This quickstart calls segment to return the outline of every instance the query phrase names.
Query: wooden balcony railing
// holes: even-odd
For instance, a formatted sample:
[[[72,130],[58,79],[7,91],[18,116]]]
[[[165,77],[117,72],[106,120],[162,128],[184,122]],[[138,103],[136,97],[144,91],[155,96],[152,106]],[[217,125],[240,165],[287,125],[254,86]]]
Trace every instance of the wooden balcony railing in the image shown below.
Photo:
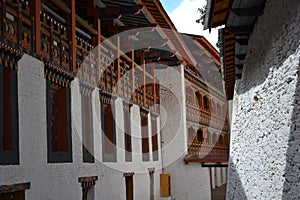
[[[186,104],[186,113],[187,120],[195,123],[204,125],[212,127],[217,129],[220,130],[228,131],[229,130],[228,123],[227,119],[221,117],[221,116],[214,114],[207,110],[203,108],[201,108],[188,104]]]
[[[188,155],[185,156],[184,162],[188,163],[189,162],[228,162],[229,156],[229,148],[228,146],[207,144],[203,143],[201,144],[197,142],[191,142],[193,143],[188,143]]]
[[[15,0],[10,1],[1,1],[0,8],[1,6],[2,14],[0,17],[1,32],[1,36],[4,38],[4,42],[7,43],[13,47],[17,47],[23,51],[30,52],[33,47],[33,41],[32,34],[33,30],[32,21],[29,14],[30,13],[29,8],[29,1],[25,0],[19,2]]]
[[[0,10],[3,12],[0,16],[0,39],[11,48],[15,49],[23,53],[28,53],[45,62],[45,69],[46,77],[53,77],[59,81],[63,82],[67,79],[71,81],[77,73],[82,80],[88,84],[98,85],[108,94],[122,97],[145,108],[150,109],[155,104],[159,102],[159,86],[154,86],[157,82],[154,76],[154,70],[147,71],[145,67],[146,62],[141,53],[138,54],[139,58],[135,59],[136,54],[133,50],[130,59],[127,54],[121,55],[120,42],[112,48],[113,45],[101,45],[100,51],[92,51],[96,44],[102,37],[94,28],[95,24],[91,25],[74,13],[74,4],[70,8],[64,2],[60,2],[55,9],[57,1],[44,1],[44,2],[24,0],[8,0],[0,2]],[[113,61],[113,55],[118,55],[119,57]],[[139,59],[140,63],[134,62]],[[39,5],[32,5],[35,3]],[[146,85],[147,82],[151,83]]]

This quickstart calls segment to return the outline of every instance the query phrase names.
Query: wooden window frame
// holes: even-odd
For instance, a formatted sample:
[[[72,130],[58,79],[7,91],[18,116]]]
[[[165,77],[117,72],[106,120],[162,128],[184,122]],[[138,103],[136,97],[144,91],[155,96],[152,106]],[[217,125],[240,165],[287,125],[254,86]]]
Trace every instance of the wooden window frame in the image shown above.
[[[102,145],[102,158],[103,162],[117,162],[117,157],[116,138],[116,129],[115,120],[113,116],[115,116],[115,112],[114,105],[112,104],[110,104],[110,101],[108,101],[109,103],[105,103],[101,102],[101,117]],[[110,127],[104,126],[108,124],[109,124],[112,123],[110,128],[112,128],[111,133],[113,135],[107,136],[107,133],[106,129]],[[105,115],[107,114],[104,109],[109,109],[110,106],[111,110],[111,116],[107,115],[109,116]]]
[[[127,103],[123,102],[124,112],[124,137],[125,155],[125,161],[128,162],[132,162],[132,145],[131,128],[131,114],[130,110],[132,105]]]
[[[94,154],[94,141],[93,126],[92,101],[91,96],[85,95],[86,94],[81,94],[82,112],[82,144],[83,158],[83,162],[86,163],[95,163]]]
[[[204,109],[211,111],[210,110],[210,99],[205,95],[203,98],[203,105]]]
[[[2,65],[0,65],[0,165],[18,165],[20,161],[19,160],[19,126],[18,105],[18,74],[16,69],[9,68]],[[8,98],[4,93],[8,93],[9,92]],[[9,118],[4,116],[9,115]]]
[[[148,112],[142,109],[140,109],[140,115],[141,129],[141,133],[142,151],[142,158],[143,162],[145,162],[150,161],[149,146],[149,139],[148,124],[149,126],[148,117]]]
[[[157,121],[157,117],[155,116],[151,116],[151,125],[152,135],[151,140],[152,138],[152,149],[153,161],[157,161],[159,160],[159,156],[158,151],[159,148],[158,143],[159,145],[158,138]]]
[[[71,89],[67,87],[63,87],[56,85],[48,80],[46,80],[46,85],[47,107],[47,138],[48,154],[47,152],[48,158],[48,163],[61,163],[72,162],[72,148],[71,125]],[[65,91],[65,106],[66,106],[65,110],[66,114],[60,113],[59,117],[57,118],[66,117],[65,122],[57,125],[59,130],[57,131],[62,131],[62,129],[66,129],[63,138],[63,143],[67,142],[67,144],[61,144],[58,146],[62,145],[65,147],[56,147],[59,148],[63,148],[55,150],[53,146],[53,139],[56,135],[53,135],[52,126],[53,128],[52,119],[52,110],[53,112],[52,103],[52,99],[53,91],[56,86],[57,91],[62,93]],[[62,103],[64,101],[58,100],[58,102]],[[57,106],[61,106],[63,105],[59,105]],[[57,97],[60,98],[62,97]]]

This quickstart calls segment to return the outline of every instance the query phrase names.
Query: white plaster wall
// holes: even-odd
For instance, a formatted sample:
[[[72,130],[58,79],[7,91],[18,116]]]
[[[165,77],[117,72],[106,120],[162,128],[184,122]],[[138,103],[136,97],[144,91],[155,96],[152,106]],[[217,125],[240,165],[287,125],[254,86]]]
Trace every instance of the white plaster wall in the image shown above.
[[[211,169],[212,182],[211,186],[212,184],[212,189],[215,189],[216,187],[216,176],[215,169],[213,166]]]
[[[44,64],[38,60],[25,54],[18,64],[19,68],[18,75],[19,120],[20,148],[20,165],[14,166],[0,166],[0,185],[8,185],[16,183],[31,182],[30,190],[26,190],[26,199],[33,200],[39,200],[43,199],[52,200],[68,200],[81,199],[82,192],[78,177],[91,176],[99,176],[94,189],[95,193],[95,199],[116,200],[125,200],[125,179],[122,174],[125,172],[135,172],[134,179],[134,187],[135,199],[150,199],[150,179],[148,169],[155,167],[154,179],[155,183],[154,189],[155,199],[160,199],[159,175],[162,167],[160,155],[158,161],[152,161],[152,154],[150,162],[142,162],[141,151],[139,107],[135,105],[132,108],[132,118],[134,122],[132,125],[133,134],[140,137],[133,137],[133,162],[129,163],[125,163],[125,155],[123,151],[124,145],[124,135],[120,129],[117,130],[118,158],[118,163],[102,164],[101,131],[99,92],[94,89],[93,96],[93,113],[94,147],[95,163],[82,163],[82,145],[81,141],[82,133],[81,106],[81,99],[79,89],[79,82],[77,78],[72,82],[71,90],[72,98],[71,102],[72,114],[72,145],[73,163],[47,163],[47,133],[46,110],[46,81],[44,77]],[[117,98],[116,103],[117,110],[116,117],[117,124],[124,125],[123,113],[118,111],[122,110],[122,101]],[[151,139],[149,143],[151,146]]]
[[[186,125],[185,96],[185,91],[183,65],[171,70],[169,68],[161,70],[156,74],[160,82],[161,88],[160,94],[161,100],[161,106],[164,108],[166,115],[161,117],[166,120],[162,126],[162,133],[161,135],[162,139],[163,173],[167,174],[171,174],[171,200],[205,200],[211,199],[210,179],[209,168],[201,168],[200,163],[189,163],[187,166],[183,161],[187,151]]]
[[[259,17],[249,41],[248,53],[245,61],[242,79],[236,83],[235,93],[233,103],[233,109],[230,151],[229,180],[227,191],[227,199],[300,199],[299,170],[299,122],[299,71],[300,49],[300,2],[295,0],[267,0],[263,15]]]

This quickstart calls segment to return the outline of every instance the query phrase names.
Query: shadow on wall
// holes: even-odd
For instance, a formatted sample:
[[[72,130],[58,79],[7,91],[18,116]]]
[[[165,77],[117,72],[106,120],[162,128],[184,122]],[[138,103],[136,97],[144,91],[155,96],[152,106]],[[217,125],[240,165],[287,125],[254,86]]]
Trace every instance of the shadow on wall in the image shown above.
[[[293,112],[292,117],[292,122],[290,128],[290,132],[287,152],[286,153],[286,166],[284,176],[285,180],[283,188],[283,194],[282,199],[285,200],[296,199],[300,199],[300,76],[299,78],[300,73],[298,70],[297,75],[298,73],[298,78],[296,88],[296,92],[295,96]]]
[[[234,163],[233,162],[231,156],[229,162],[228,174],[228,178],[230,178],[230,182],[229,180],[227,183],[226,200],[245,200],[247,199],[243,186],[236,168],[236,164]]]
[[[246,84],[240,85],[238,91],[235,91],[239,94],[243,94],[254,88],[263,84],[265,80],[271,73],[270,68],[276,69],[279,68],[288,57],[295,52],[300,43],[300,29],[293,26],[289,26],[293,21],[290,19],[295,19],[299,10],[300,4],[300,0],[267,0],[264,11],[264,14],[258,18],[258,20],[254,26],[254,30],[250,38],[247,52],[247,56],[245,61],[242,78],[242,82]],[[257,75],[254,82],[253,80],[253,74]]]

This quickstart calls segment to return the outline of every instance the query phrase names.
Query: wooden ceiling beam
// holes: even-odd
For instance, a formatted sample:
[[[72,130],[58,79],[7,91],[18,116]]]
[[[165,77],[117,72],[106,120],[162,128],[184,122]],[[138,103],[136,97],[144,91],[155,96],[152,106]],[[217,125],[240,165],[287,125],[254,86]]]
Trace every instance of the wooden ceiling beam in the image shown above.
[[[120,7],[120,11],[121,15],[125,15],[132,14],[136,15],[140,14],[140,13],[145,7],[142,5],[138,5],[134,6],[124,6]]]
[[[231,9],[231,13],[235,14],[234,15],[239,17],[252,16],[254,17],[259,16],[263,13],[262,8],[262,6],[258,6],[260,7],[244,8],[239,8]]]
[[[139,24],[141,25],[136,25],[122,26],[118,27],[120,32],[127,31],[133,29],[141,28],[150,27],[157,27],[157,24]],[[136,34],[138,35],[138,31]]]
[[[138,15],[144,8],[144,6],[142,5],[138,5],[134,6],[130,6],[114,7],[103,7],[99,8],[99,7],[94,8],[98,14],[98,17],[101,19],[121,19],[122,16],[131,15],[131,14]]]
[[[229,27],[226,27],[227,30],[232,33],[237,34],[249,34],[252,30],[252,26],[233,26]]]
[[[101,19],[120,19],[122,15],[121,16],[120,10],[116,7],[107,7],[103,8],[95,8],[97,9],[98,17]]]
[[[168,60],[160,59],[157,63],[162,65],[171,66],[178,66],[184,62],[183,60]]]

